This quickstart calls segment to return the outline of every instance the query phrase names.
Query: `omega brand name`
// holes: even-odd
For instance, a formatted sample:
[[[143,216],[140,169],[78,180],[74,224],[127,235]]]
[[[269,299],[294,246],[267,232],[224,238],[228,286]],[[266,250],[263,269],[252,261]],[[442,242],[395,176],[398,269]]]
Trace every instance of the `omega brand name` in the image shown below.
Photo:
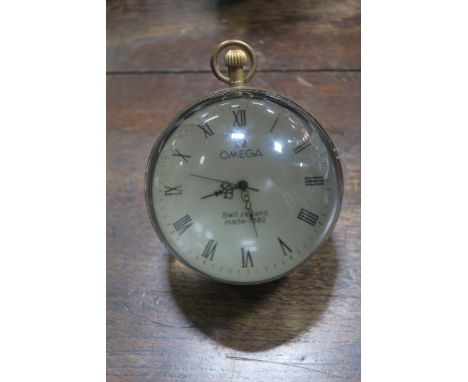
[[[233,151],[221,151],[219,154],[220,158],[224,160],[229,159],[242,159],[258,157],[263,157],[263,155],[260,149],[258,147],[256,150],[247,148],[249,149],[241,149]]]

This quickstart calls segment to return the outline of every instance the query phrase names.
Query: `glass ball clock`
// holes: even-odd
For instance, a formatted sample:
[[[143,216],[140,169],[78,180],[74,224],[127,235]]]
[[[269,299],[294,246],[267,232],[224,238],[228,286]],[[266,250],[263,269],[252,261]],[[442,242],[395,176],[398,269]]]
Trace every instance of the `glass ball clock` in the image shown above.
[[[199,272],[218,281],[235,284],[251,284],[267,282],[285,275],[308,259],[324,242],[336,223],[340,211],[343,189],[342,171],[337,151],[329,136],[314,117],[294,102],[273,92],[246,87],[245,83],[252,78],[256,69],[256,56],[251,47],[240,40],[230,40],[217,45],[211,58],[211,67],[216,77],[232,87],[211,94],[189,106],[172,120],[153,146],[147,166],[145,191],[148,212],[155,231],[170,253],[177,257],[181,262]],[[217,63],[218,54],[227,47],[235,47],[226,52],[224,60],[229,76],[222,74]],[[244,68],[250,62],[250,69],[244,77]]]

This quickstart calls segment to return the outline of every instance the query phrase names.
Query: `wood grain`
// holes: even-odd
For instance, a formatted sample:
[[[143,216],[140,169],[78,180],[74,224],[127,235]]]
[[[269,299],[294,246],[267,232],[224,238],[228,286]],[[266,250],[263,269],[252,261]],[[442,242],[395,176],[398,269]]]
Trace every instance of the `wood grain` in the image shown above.
[[[252,45],[257,52],[260,70],[360,69],[360,2],[356,0],[272,0],[268,1],[248,0],[200,0],[196,1],[174,0],[107,0],[107,47],[108,71],[206,71],[213,46],[224,40],[234,38],[242,39]]]
[[[342,155],[345,181],[345,194],[342,212],[334,233],[317,255],[290,276],[266,285],[239,287],[215,283],[195,274],[169,256],[154,233],[146,212],[144,197],[144,171],[151,146],[170,118],[185,105],[221,86],[209,73],[182,74],[108,75],[107,179],[107,363],[108,381],[359,381],[360,375],[360,74],[355,72],[335,73],[294,72],[290,73],[259,73],[252,82],[253,86],[270,89],[287,95],[315,114],[328,130]]]

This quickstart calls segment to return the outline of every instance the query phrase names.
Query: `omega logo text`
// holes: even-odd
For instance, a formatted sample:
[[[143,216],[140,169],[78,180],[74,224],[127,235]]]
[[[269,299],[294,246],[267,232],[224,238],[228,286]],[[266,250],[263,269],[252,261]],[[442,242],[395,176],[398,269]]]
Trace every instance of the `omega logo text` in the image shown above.
[[[219,154],[220,158],[224,160],[229,159],[241,159],[259,157],[264,157],[261,151],[258,147],[256,150],[250,149],[243,149],[232,151],[221,151]]]

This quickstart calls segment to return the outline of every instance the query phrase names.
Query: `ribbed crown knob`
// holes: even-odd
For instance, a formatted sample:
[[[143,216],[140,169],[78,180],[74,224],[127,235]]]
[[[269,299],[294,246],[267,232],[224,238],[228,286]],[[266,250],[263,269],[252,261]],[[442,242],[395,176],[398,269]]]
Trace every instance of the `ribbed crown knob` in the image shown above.
[[[239,68],[243,68],[243,66],[247,65],[248,61],[248,58],[246,54],[243,50],[239,49],[230,49],[226,54],[224,58],[224,63],[226,67],[230,69]]]

